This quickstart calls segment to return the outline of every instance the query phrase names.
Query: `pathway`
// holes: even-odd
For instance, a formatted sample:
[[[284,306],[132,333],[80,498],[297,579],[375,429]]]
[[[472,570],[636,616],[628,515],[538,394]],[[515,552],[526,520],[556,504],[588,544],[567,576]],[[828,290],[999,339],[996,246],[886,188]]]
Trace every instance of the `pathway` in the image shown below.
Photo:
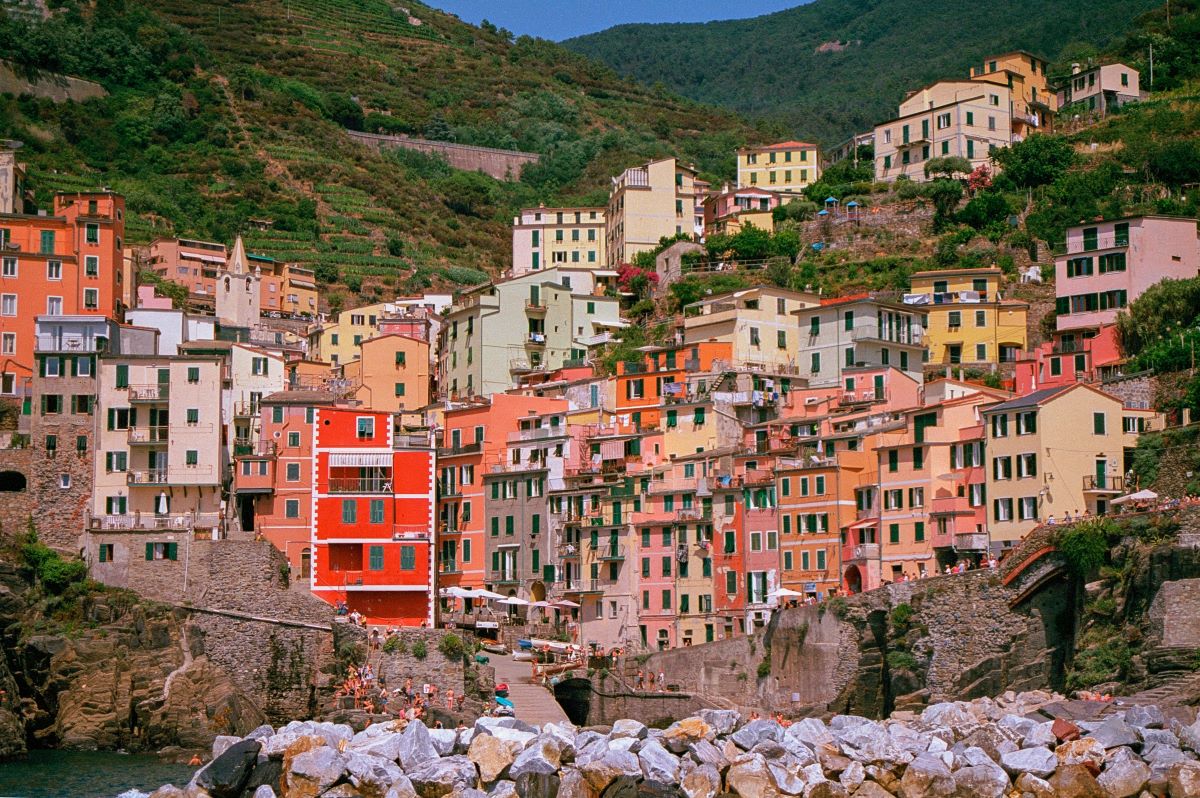
[[[516,718],[534,725],[569,721],[565,713],[555,699],[551,691],[540,685],[533,682],[531,678],[531,663],[512,660],[510,655],[489,654],[490,664],[494,667],[496,683],[507,683],[509,687],[509,697],[515,705]]]

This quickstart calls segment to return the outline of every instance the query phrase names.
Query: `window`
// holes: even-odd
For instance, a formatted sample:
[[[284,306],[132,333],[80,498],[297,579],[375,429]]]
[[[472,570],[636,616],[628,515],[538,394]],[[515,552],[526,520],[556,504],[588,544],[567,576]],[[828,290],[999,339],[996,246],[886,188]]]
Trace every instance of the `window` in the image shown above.
[[[993,458],[993,478],[998,481],[1010,480],[1012,477],[1012,458],[1009,456],[999,456]]]
[[[375,419],[372,417],[358,417],[356,423],[357,437],[361,439],[368,439],[375,437]]]
[[[922,447],[914,447],[912,451],[912,466],[914,470],[918,470],[923,469],[924,463],[924,451]]]
[[[851,332],[854,328],[854,313],[852,310],[844,312],[844,329]]]
[[[185,450],[185,465],[193,467],[198,465],[198,450]]]
[[[1093,412],[1093,433],[1096,435],[1106,435],[1106,414],[1103,412]]]
[[[157,543],[147,542],[145,545],[145,558],[147,561],[160,560],[177,560],[177,543],[171,542]]]
[[[662,590],[661,600],[662,598],[662,610],[670,610],[672,606],[671,596],[672,590]]]
[[[0,315],[7,316],[16,316],[18,307],[17,298],[17,294],[4,294],[0,296]]]
[[[1025,411],[1016,414],[1016,434],[1019,436],[1036,433],[1036,411]]]
[[[1017,509],[1018,511],[1018,520],[1035,520],[1037,516],[1037,511],[1036,507],[1037,501],[1037,497],[1022,497],[1018,499]]]
[[[40,254],[54,254],[55,246],[55,231],[40,231]]]
[[[287,463],[285,469],[285,480],[289,482],[300,482],[300,463]]]
[[[200,379],[200,371],[199,367],[188,367],[187,372],[187,382],[194,384],[199,383]]]
[[[760,340],[759,329],[756,327],[751,327],[749,331],[750,333],[750,346],[759,346]]]
[[[6,257],[2,259],[2,267],[0,267],[0,276],[7,278],[14,278],[18,276],[18,262],[16,258]]]
[[[846,367],[853,367],[855,363],[855,351],[854,347],[849,347],[844,349],[844,359]]]
[[[111,562],[114,557],[114,544],[100,544],[98,547],[98,556],[99,562]]]
[[[381,545],[372,545],[368,547],[368,569],[372,571],[382,571],[384,567],[384,547]]]
[[[99,225],[94,223],[87,223],[85,226],[85,241],[89,244],[99,244]]]
[[[777,333],[777,348],[782,349],[787,349],[787,336],[786,331],[780,329]]]
[[[106,471],[110,473],[118,473],[127,471],[127,463],[128,453],[124,451],[105,452],[105,457]]]
[[[57,281],[62,279],[62,265],[61,261],[51,260],[46,262],[47,270],[47,279]]]
[[[820,353],[816,352],[811,354],[810,361],[810,371],[813,373],[818,373],[821,369],[821,364]]]
[[[900,543],[900,525],[896,523],[889,524],[889,543],[896,544]]]
[[[888,471],[894,473],[898,471],[899,459],[899,452],[895,449],[888,450]]]
[[[299,518],[299,500],[293,499],[285,500],[285,517],[290,519]]]
[[[343,499],[341,506],[341,515],[343,523],[352,524],[357,522],[357,502],[352,499]]]
[[[938,115],[936,119],[936,126],[938,130],[949,128],[951,125],[951,113],[944,113]]]
[[[1013,499],[1009,498],[1003,498],[993,500],[993,520],[1000,522],[1005,522],[1013,520]]]
[[[975,346],[975,360],[978,362],[985,362],[987,359],[987,345],[984,343],[977,343]]]
[[[1017,455],[1017,474],[1018,478],[1028,478],[1036,476],[1037,472],[1036,457],[1036,453],[1025,453]]]
[[[189,425],[197,425],[199,422],[199,408],[188,408],[186,411],[186,423]]]
[[[93,255],[89,255],[84,257],[85,271],[85,276],[90,277],[97,277],[99,273],[99,258]]]
[[[960,329],[961,325],[961,311],[950,311],[948,314],[948,328],[952,330]]]
[[[991,423],[991,432],[993,438],[1002,438],[1008,436],[1008,418],[1006,414],[992,416]]]

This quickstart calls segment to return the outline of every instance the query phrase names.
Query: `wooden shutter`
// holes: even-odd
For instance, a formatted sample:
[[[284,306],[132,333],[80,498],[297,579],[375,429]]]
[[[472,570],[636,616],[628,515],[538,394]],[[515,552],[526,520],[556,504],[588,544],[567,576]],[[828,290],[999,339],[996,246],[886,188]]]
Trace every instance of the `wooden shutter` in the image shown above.
[[[173,560],[177,560],[177,548],[178,544],[174,542],[170,542],[166,544],[166,551],[167,559]]]
[[[145,559],[149,561],[154,559],[154,544],[149,542],[145,544]]]

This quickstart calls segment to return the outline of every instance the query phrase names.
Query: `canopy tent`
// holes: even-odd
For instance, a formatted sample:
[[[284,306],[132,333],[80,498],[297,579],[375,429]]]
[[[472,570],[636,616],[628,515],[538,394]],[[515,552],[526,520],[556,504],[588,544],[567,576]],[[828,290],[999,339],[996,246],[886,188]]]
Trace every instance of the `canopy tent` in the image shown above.
[[[804,597],[805,594],[785,587],[781,587],[767,593],[767,597]]]
[[[1154,500],[1158,498],[1158,494],[1148,489],[1143,489],[1131,494],[1126,495],[1113,500],[1111,504],[1118,505],[1131,502],[1148,501]]]

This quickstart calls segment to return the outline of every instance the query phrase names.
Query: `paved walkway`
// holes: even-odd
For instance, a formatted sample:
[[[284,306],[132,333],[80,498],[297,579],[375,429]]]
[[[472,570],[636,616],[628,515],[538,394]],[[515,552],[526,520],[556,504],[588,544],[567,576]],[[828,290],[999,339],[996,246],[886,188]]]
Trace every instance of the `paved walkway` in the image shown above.
[[[489,654],[490,664],[494,667],[496,683],[507,683],[509,687],[509,698],[514,703],[516,718],[534,725],[567,721],[567,716],[555,699],[552,692],[531,680],[531,662],[512,661],[511,655]]]

